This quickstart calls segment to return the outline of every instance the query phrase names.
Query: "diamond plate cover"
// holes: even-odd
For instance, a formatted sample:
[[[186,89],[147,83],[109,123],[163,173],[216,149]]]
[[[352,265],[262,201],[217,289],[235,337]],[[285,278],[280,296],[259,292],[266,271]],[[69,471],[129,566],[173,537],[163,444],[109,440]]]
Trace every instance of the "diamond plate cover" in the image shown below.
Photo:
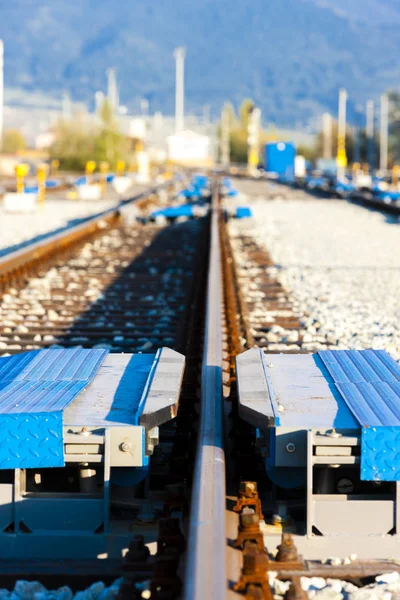
[[[63,432],[62,412],[53,412],[45,415],[38,413],[4,414],[0,414],[0,469],[59,467],[64,466]]]
[[[361,443],[361,480],[370,481],[400,481],[400,367],[389,354],[381,350],[366,350],[364,351],[323,351],[318,353],[329,372],[343,398],[362,428]]]
[[[108,351],[79,349],[61,350],[56,349],[31,352],[0,359],[0,469],[56,467],[64,466],[63,423],[63,412],[80,393],[93,379]]]
[[[362,429],[361,458],[361,480],[368,481],[400,481],[400,427],[383,427],[370,427]]]

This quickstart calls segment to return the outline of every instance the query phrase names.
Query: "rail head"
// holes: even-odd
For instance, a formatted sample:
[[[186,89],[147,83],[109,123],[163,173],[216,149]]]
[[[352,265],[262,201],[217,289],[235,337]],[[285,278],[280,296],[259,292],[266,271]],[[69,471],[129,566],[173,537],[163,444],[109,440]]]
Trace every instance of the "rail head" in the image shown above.
[[[204,598],[224,598],[227,582],[226,576],[225,489],[225,459],[223,447],[223,407],[222,384],[222,284],[221,255],[218,220],[218,188],[216,183],[213,190],[211,217],[211,234],[206,309],[206,320],[201,382],[201,411],[192,494],[184,596],[185,600],[204,600]]]

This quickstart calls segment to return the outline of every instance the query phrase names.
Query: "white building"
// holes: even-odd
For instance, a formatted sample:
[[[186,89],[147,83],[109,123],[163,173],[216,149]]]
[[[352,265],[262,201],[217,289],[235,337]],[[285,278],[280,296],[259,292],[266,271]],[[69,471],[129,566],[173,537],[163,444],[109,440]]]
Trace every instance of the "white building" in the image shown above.
[[[195,132],[190,130],[185,130],[180,133],[171,135],[167,137],[168,158],[172,163],[188,166],[212,166],[213,162],[212,158],[211,139],[207,136]]]

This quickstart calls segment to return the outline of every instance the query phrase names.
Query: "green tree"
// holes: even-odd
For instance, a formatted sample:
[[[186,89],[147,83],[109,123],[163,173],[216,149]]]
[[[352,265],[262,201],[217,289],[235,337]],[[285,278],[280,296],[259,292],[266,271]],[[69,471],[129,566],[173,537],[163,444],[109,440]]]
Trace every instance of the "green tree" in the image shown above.
[[[84,170],[86,163],[94,158],[96,146],[96,132],[88,126],[85,115],[79,114],[67,121],[62,119],[55,125],[55,139],[50,151],[50,159],[56,158],[59,159],[61,168],[65,170],[75,170],[79,171]]]
[[[10,129],[4,132],[3,139],[2,148],[3,152],[8,153],[15,153],[26,148],[26,142],[24,137],[20,131],[15,129]]]
[[[61,168],[69,170],[84,170],[86,164],[90,159],[98,162],[105,161],[109,162],[111,168],[115,167],[118,160],[129,159],[129,140],[120,132],[117,121],[109,103],[105,101],[100,112],[100,123],[90,124],[87,114],[77,114],[70,120],[61,119],[55,127],[55,140],[50,150],[50,158],[59,158]]]
[[[305,157],[305,159],[311,162],[314,162],[317,157],[317,152],[315,146],[310,146],[298,145],[296,150],[298,154]]]
[[[231,162],[236,163],[246,163],[248,154],[248,130],[249,116],[251,111],[254,107],[254,102],[250,99],[245,99],[242,103],[239,109],[239,118],[237,118],[233,106],[229,103],[224,104],[224,110],[227,110],[229,115],[230,139],[230,152]],[[261,129],[260,134],[260,140],[262,140],[265,134]],[[221,123],[219,126],[219,132],[221,132]]]
[[[126,159],[129,149],[129,143],[125,136],[120,131],[111,106],[106,98],[100,111],[101,124],[101,128],[95,140],[95,160],[100,161],[106,160],[113,168],[120,159]]]
[[[346,140],[346,151],[348,162],[353,162],[354,146],[354,137],[352,131],[347,127]],[[337,155],[338,133],[338,124],[336,120],[332,120],[331,147],[331,155],[334,159]],[[324,142],[323,133],[321,130],[316,137],[316,141],[315,154],[316,158],[322,158],[323,156]]]

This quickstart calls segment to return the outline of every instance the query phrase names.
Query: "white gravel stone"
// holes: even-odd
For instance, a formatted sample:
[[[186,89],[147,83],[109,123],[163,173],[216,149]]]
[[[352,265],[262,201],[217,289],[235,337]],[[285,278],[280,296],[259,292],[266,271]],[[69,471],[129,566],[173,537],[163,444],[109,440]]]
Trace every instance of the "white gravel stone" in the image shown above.
[[[288,199],[281,201],[266,201],[265,197],[270,194],[267,183],[253,184],[254,195],[246,199],[251,205],[254,217],[246,220],[231,221],[229,226],[233,237],[242,234],[251,235],[259,247],[269,251],[275,263],[279,279],[294,299],[294,308],[302,317],[303,328],[307,331],[303,337],[307,350],[314,351],[321,347],[322,341],[338,348],[361,349],[365,348],[386,349],[395,359],[400,360],[400,220],[362,207],[338,200],[316,200],[304,192],[294,191],[287,192]]]
[[[0,589],[0,600],[112,600],[116,598],[122,579],[117,579],[108,587],[101,581],[95,583],[85,590],[74,593],[69,587],[65,586],[55,590],[47,590],[40,582],[20,580],[16,582],[13,592],[5,589]]]
[[[44,235],[51,231],[71,225],[75,219],[81,218],[92,215],[107,209],[116,204],[116,200],[102,200],[95,203],[78,201],[46,199],[43,209],[32,214],[28,214],[6,213],[0,202],[0,256],[5,253],[6,249],[24,242],[35,237]]]

